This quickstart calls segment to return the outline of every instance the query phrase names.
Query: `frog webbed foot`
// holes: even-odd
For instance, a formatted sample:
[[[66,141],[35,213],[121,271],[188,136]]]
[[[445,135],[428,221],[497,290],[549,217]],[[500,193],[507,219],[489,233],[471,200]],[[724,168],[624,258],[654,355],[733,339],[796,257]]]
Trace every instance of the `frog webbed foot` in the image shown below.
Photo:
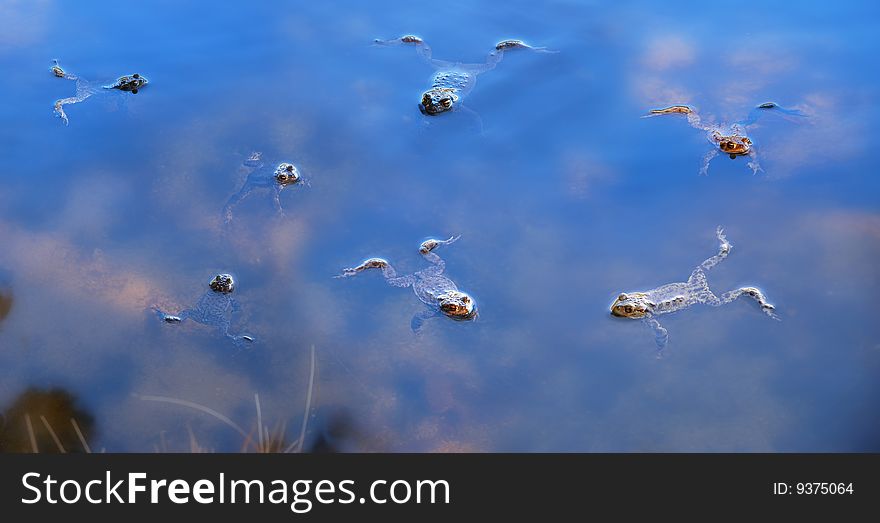
[[[421,330],[423,326],[426,321],[439,315],[439,312],[434,310],[424,310],[414,315],[411,321],[411,329],[415,335],[421,335]]]
[[[176,324],[181,323],[189,317],[189,310],[181,312],[176,315],[171,314],[161,311],[158,307],[153,307],[152,310],[160,320],[166,323],[172,324]]]
[[[759,164],[756,151],[752,148],[748,154],[749,160],[747,164],[752,171],[753,175],[757,175],[759,171],[763,173],[763,169]]]
[[[242,349],[250,348],[251,345],[256,341],[255,337],[248,334],[234,335],[227,332],[226,336],[231,339],[233,343],[237,348]]]

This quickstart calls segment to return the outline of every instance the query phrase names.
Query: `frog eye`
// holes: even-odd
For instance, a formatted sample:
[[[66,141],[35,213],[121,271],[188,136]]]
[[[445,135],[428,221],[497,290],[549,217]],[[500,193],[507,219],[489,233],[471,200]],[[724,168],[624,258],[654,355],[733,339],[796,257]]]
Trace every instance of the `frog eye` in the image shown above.
[[[624,311],[628,314],[631,314],[633,311],[633,307],[628,305],[624,307]]]
[[[625,294],[621,294],[618,296],[618,300],[622,301],[627,299],[627,295]]]
[[[140,74],[136,73],[134,75],[133,73],[133,78],[137,79],[141,77],[138,75]]]

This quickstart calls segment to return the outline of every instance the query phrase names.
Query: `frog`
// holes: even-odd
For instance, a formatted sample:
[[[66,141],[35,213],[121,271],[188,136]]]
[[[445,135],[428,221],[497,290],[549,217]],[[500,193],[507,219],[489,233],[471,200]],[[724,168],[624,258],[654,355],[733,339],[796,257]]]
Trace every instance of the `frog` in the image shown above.
[[[444,240],[429,238],[420,244],[419,249],[421,256],[431,264],[429,267],[409,275],[399,276],[395,268],[384,258],[368,258],[355,267],[343,269],[335,278],[347,278],[355,276],[369,269],[377,269],[381,271],[387,283],[392,286],[404,288],[411,287],[420,301],[426,305],[426,309],[415,314],[411,320],[410,327],[414,334],[420,334],[426,321],[441,316],[460,321],[474,320],[478,313],[475,299],[469,294],[460,290],[452,280],[443,275],[445,268],[445,262],[435,251],[438,247],[449,245],[457,241],[461,236],[455,236]]]
[[[81,102],[98,93],[101,92],[95,85],[88,81],[64,70],[61,66],[59,60],[55,59],[50,69],[51,73],[56,77],[69,80],[74,81],[76,85],[76,94],[73,96],[57,100],[54,105],[54,112],[62,120],[65,125],[69,125],[69,120],[64,110],[63,106]],[[102,86],[104,90],[114,89],[135,94],[148,83],[147,78],[137,73],[129,75],[124,75],[118,78],[114,83]]]
[[[755,301],[766,315],[775,320],[780,320],[773,304],[769,303],[763,292],[758,287],[746,286],[724,293],[719,298],[709,287],[706,273],[728,257],[732,249],[732,245],[728,240],[722,227],[718,226],[716,230],[716,237],[719,242],[719,252],[704,261],[695,268],[686,282],[671,283],[646,291],[626,292],[619,294],[612,304],[610,310],[612,317],[640,320],[654,332],[659,358],[668,342],[668,332],[657,320],[658,316],[683,310],[695,304],[704,304],[715,307],[730,303],[743,296],[750,298]]]
[[[296,185],[311,185],[301,174],[299,170],[294,164],[287,162],[282,162],[276,165],[274,169],[270,168],[263,160],[261,152],[254,152],[242,163],[248,172],[246,180],[240,189],[229,198],[222,211],[223,218],[226,225],[231,224],[233,208],[244,199],[255,189],[273,189],[273,201],[278,215],[284,217],[284,212],[280,197],[281,193],[285,188]]]
[[[117,89],[123,91],[131,92],[133,94],[137,94],[141,88],[147,84],[148,80],[137,73],[130,75],[124,75],[118,78],[114,83],[103,86],[106,89]]]
[[[684,114],[691,126],[706,132],[708,141],[712,144],[711,149],[704,155],[699,173],[704,176],[708,174],[709,164],[719,153],[726,154],[732,159],[739,157],[749,157],[747,165],[755,176],[762,171],[752,139],[748,136],[747,131],[765,114],[770,111],[775,111],[792,119],[805,118],[805,114],[798,110],[784,108],[775,102],[764,102],[754,107],[745,119],[729,124],[721,125],[704,123],[696,109],[687,105],[674,105],[657,109],[652,109],[643,117],[651,117],[672,114]]]
[[[153,310],[160,320],[169,324],[179,324],[188,319],[204,325],[216,327],[224,336],[240,347],[255,341],[254,336],[247,334],[234,334],[230,332],[233,316],[241,311],[238,301],[231,295],[237,286],[233,276],[227,273],[221,273],[216,275],[210,280],[207,291],[200,297],[195,306],[175,314],[171,314],[154,307]]]
[[[502,60],[504,53],[513,50],[528,50],[533,52],[556,53],[544,47],[533,47],[521,40],[504,40],[496,44],[488,54],[484,64],[468,64],[433,59],[431,47],[420,37],[415,35],[405,35],[400,37],[386,40],[376,38],[373,44],[384,46],[408,45],[415,47],[420,58],[436,71],[431,79],[431,87],[422,93],[418,107],[421,113],[427,116],[436,116],[464,108],[462,101],[473,89],[478,75],[495,68]]]

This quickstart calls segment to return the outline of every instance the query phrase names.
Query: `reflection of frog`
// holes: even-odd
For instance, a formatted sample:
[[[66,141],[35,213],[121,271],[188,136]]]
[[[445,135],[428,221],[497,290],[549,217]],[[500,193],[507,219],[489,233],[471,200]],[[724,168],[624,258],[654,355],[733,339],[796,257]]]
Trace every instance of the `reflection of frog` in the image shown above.
[[[70,122],[62,106],[81,102],[90,97],[100,92],[94,85],[87,81],[65,71],[60,65],[58,60],[54,60],[50,69],[54,76],[74,81],[76,82],[76,92],[75,96],[57,100],[54,105],[54,110],[57,116],[59,116],[66,125]],[[130,92],[137,95],[139,89],[147,84],[148,80],[139,74],[121,76],[117,81],[112,84],[103,86],[104,89],[115,89]]]
[[[396,271],[389,262],[381,258],[370,258],[353,268],[346,268],[338,278],[350,277],[368,269],[380,269],[389,284],[396,287],[412,287],[417,297],[430,309],[416,314],[411,321],[411,327],[414,332],[419,332],[425,320],[443,314],[455,320],[470,320],[476,317],[477,313],[475,301],[470,295],[459,290],[453,281],[443,275],[445,263],[434,251],[436,247],[453,243],[459,237],[454,237],[446,240],[429,239],[421,244],[419,251],[433,266],[410,275],[398,276]]]
[[[3,322],[8,316],[13,306],[13,296],[11,290],[5,286],[0,279],[0,326]]]
[[[611,314],[617,317],[640,319],[653,329],[659,350],[666,345],[668,337],[666,329],[657,321],[656,316],[673,312],[687,308],[694,304],[700,303],[712,306],[718,306],[729,303],[743,295],[753,298],[767,315],[778,320],[774,312],[774,306],[768,303],[761,291],[754,287],[744,287],[725,293],[719,298],[709,288],[705,272],[724,260],[729,254],[732,246],[727,240],[720,226],[715,233],[720,243],[719,253],[703,262],[693,270],[687,282],[667,284],[652,290],[643,292],[629,292],[620,294],[611,306]]]
[[[747,163],[755,175],[761,169],[752,141],[744,131],[754,124],[767,110],[774,110],[789,116],[802,117],[806,116],[798,110],[784,109],[774,102],[767,102],[759,105],[752,110],[746,119],[726,126],[703,123],[695,109],[684,105],[677,105],[659,109],[650,110],[647,117],[669,114],[686,114],[690,126],[706,131],[708,140],[713,144],[713,148],[705,155],[700,171],[701,176],[707,174],[710,161],[720,152],[729,155],[732,160],[739,156],[748,156],[751,160]]]
[[[249,172],[243,185],[238,192],[231,196],[224,207],[223,214],[225,223],[229,224],[232,219],[232,209],[254,189],[270,189],[274,190],[273,200],[279,216],[284,214],[280,198],[280,194],[286,187],[301,183],[308,185],[304,180],[298,169],[291,163],[282,162],[276,166],[274,170],[267,167],[262,158],[262,153],[255,152],[243,163]]]
[[[483,72],[493,69],[502,60],[504,52],[515,49],[524,49],[541,52],[551,52],[544,48],[532,47],[519,40],[506,40],[498,43],[489,54],[485,63],[481,64],[463,64],[433,59],[431,48],[419,36],[408,35],[389,40],[375,40],[375,44],[386,45],[411,45],[415,46],[420,57],[437,71],[432,78],[432,87],[423,93],[419,107],[423,114],[435,116],[461,106],[461,100],[473,89],[478,75]]]
[[[200,298],[195,307],[183,311],[174,316],[157,309],[153,309],[161,319],[167,323],[180,323],[189,319],[201,324],[217,327],[223,335],[230,339],[237,345],[241,345],[245,342],[253,342],[254,338],[249,335],[234,335],[229,332],[232,321],[232,315],[240,311],[240,307],[237,301],[231,295],[235,288],[234,278],[228,274],[217,274],[209,284],[209,290]]]

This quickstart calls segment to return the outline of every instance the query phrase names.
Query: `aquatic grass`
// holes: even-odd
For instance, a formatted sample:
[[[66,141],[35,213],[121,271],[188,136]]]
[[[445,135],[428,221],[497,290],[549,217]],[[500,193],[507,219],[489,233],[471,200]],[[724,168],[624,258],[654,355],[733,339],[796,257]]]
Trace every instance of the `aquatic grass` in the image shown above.
[[[248,432],[229,417],[207,406],[188,400],[165,396],[132,394],[136,398],[146,401],[165,403],[186,407],[206,414],[220,421],[231,428],[243,437],[243,441],[240,452],[247,452],[251,450],[258,453],[283,453],[302,452],[308,427],[308,420],[310,416],[316,383],[317,360],[315,348],[313,344],[310,348],[310,366],[309,379],[305,407],[299,437],[291,443],[285,446],[286,424],[279,421],[274,429],[270,431],[269,426],[264,424],[261,404],[259,394],[254,393],[254,400],[256,415],[256,427]],[[204,451],[189,425],[187,425],[191,452],[200,452]],[[162,440],[161,450],[167,451],[167,447],[164,437],[164,432],[159,432]],[[255,430],[257,434],[255,442],[254,435]]]
[[[60,453],[65,454],[66,452],[61,442],[56,433],[52,428],[48,421],[44,415],[40,415],[40,419],[50,435],[57,447]]]
[[[25,413],[24,418],[32,453],[37,454],[40,452],[33,424],[29,413]],[[40,420],[58,449],[59,453],[65,454],[68,453],[64,447],[60,438],[57,433],[52,427],[48,420],[44,415],[40,415]],[[91,454],[92,452],[80,427],[74,418],[70,418],[69,420],[85,453]]]

